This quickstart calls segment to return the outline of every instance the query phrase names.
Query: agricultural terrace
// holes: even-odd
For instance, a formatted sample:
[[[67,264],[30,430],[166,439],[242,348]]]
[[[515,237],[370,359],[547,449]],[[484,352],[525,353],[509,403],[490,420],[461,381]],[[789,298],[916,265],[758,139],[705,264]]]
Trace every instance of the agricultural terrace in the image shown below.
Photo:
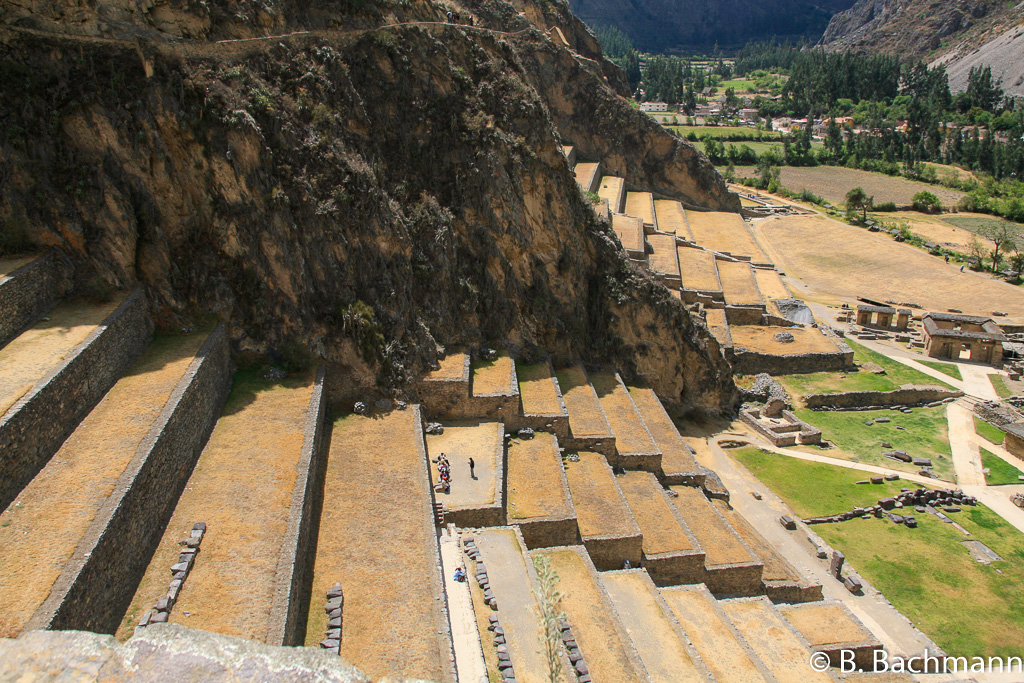
[[[758,305],[763,303],[761,295],[756,285],[751,267],[748,262],[741,262],[719,261],[717,264],[725,300],[727,304],[736,305]]]
[[[791,294],[785,285],[781,277],[777,271],[773,269],[756,268],[754,272],[757,287],[763,297],[767,300],[775,300],[792,298]]]
[[[993,512],[980,504],[952,516],[970,533],[969,537],[929,513],[915,515],[919,526],[913,530],[882,519],[854,519],[843,523],[815,525],[814,529],[825,541],[845,554],[847,561],[895,606],[948,653],[958,656],[1019,656],[1024,647],[1024,593],[1018,589],[1024,579],[1024,536]],[[881,485],[856,485],[864,473],[825,464],[798,460],[752,448],[731,451],[735,457],[785,501],[799,517],[824,516],[875,503],[880,498],[897,494],[905,482],[886,482]],[[979,540],[1004,559],[988,565],[980,564],[970,556],[964,540]]]
[[[837,353],[839,349],[835,342],[815,328],[784,328],[754,325],[729,326],[729,331],[735,348],[743,347],[752,351],[777,355],[789,355],[809,353]],[[781,330],[793,334],[794,341],[785,343],[774,338]]]
[[[740,215],[726,212],[707,212],[686,210],[686,217],[695,240],[700,246],[717,251],[751,257],[754,262],[762,262],[768,260]]]
[[[875,233],[818,215],[769,218],[755,222],[754,230],[789,276],[798,278],[821,299],[853,301],[860,296],[882,300],[915,301],[926,310],[942,311],[952,307],[971,312],[1005,311],[1012,316],[1024,316],[1024,290],[978,273],[960,271],[959,266],[948,264],[915,247],[895,242],[891,236]]]
[[[718,139],[723,138],[739,138],[782,139],[783,133],[775,131],[758,130],[741,126],[703,126],[681,125],[670,125],[669,129],[686,138],[692,133],[699,138],[710,137]],[[666,116],[671,117],[671,112]],[[743,144],[751,144],[749,141]]]
[[[679,246],[677,250],[683,287],[690,290],[715,292],[722,290],[713,253],[705,250]]]
[[[913,195],[925,190],[937,196],[944,206],[952,207],[964,196],[963,192],[925,183],[873,172],[834,166],[802,167],[781,167],[780,183],[786,188],[797,193],[806,190],[838,206],[844,205],[847,192],[856,187],[861,187],[869,197],[873,197],[875,204],[892,202],[899,206],[911,206]],[[756,177],[757,169],[751,166],[735,167],[736,177]]]
[[[928,242],[934,242],[949,250],[965,255],[970,255],[971,251],[970,246],[975,237],[986,254],[995,246],[990,240],[975,233],[986,223],[974,224],[975,228],[971,230],[957,226],[954,221],[961,216],[935,216],[913,211],[898,211],[900,212],[868,213],[870,219],[889,225],[906,226],[912,234]],[[964,217],[974,218],[973,214]],[[984,218],[992,220],[989,216]]]
[[[560,454],[554,434],[538,433],[532,440],[514,440],[509,444],[507,456],[508,466],[508,516],[510,520],[526,520],[538,518],[568,518],[573,516],[573,508],[566,487]]]

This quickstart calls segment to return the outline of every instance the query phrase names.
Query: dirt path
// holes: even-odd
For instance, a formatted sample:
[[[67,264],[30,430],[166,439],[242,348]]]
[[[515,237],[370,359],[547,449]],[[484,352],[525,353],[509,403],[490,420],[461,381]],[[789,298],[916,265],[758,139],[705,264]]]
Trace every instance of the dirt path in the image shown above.
[[[975,439],[975,430],[972,412],[958,403],[952,403],[947,408],[948,434],[952,455],[952,459],[957,483],[962,486],[966,485],[985,486],[985,480],[978,445]]]
[[[65,301],[54,308],[42,320],[0,349],[0,416],[9,409],[52,369],[67,358],[71,351],[101,325],[103,321],[123,301],[124,295],[105,303],[92,303],[79,300]]]
[[[460,548],[458,536],[450,536],[445,533],[440,540],[440,553],[442,562],[445,587],[448,598],[449,618],[455,655],[458,680],[470,683],[478,683],[488,677],[470,590],[471,572],[467,581],[460,582],[453,579],[456,568],[461,566],[466,572],[470,568]]]
[[[310,374],[274,381],[264,379],[255,370],[238,371],[225,407],[183,492],[117,635],[128,639],[137,621],[167,591],[170,566],[177,562],[180,540],[186,537],[196,521],[208,524],[199,555],[168,620],[195,628],[266,642],[270,625],[269,618],[275,590],[276,570],[287,525],[303,440],[303,427],[313,388]]]
[[[549,679],[545,648],[541,636],[538,606],[531,585],[530,576],[523,553],[524,549],[511,529],[485,529],[475,534],[488,575],[491,588],[498,604],[500,622],[505,632],[506,642],[517,680],[526,683],[547,683]]]
[[[0,636],[15,636],[50,594],[51,588],[130,462],[204,340],[204,335],[157,337],[127,374],[120,379],[82,422],[48,463],[0,517],[0,544],[5,550],[0,555]]]

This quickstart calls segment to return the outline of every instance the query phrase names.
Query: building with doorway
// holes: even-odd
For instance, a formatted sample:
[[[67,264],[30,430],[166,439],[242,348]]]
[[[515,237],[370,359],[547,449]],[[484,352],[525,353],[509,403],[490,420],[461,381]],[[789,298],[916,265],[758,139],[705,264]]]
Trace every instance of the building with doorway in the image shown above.
[[[640,104],[640,110],[646,112],[668,112],[668,104],[664,102],[644,102]]]
[[[861,326],[884,329],[889,329],[895,326],[896,331],[907,331],[911,314],[910,309],[903,308],[897,309],[893,307],[862,304],[857,306],[857,324]]]
[[[922,318],[926,354],[930,357],[954,360],[967,360],[994,365],[999,368],[1002,364],[1003,352],[1002,344],[1008,340],[993,320],[986,317],[947,313],[928,312]]]

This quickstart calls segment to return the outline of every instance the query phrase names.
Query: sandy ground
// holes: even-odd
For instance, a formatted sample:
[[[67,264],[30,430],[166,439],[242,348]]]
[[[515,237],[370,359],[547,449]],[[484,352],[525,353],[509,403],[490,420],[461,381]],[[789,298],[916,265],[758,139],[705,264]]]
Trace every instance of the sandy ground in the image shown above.
[[[657,226],[655,219],[655,211],[652,194],[644,192],[626,192],[625,210],[625,214],[641,218],[645,224]]]
[[[453,350],[449,350],[445,358],[439,361],[439,368],[427,374],[424,379],[437,380],[458,380],[462,378],[464,374],[466,356],[465,352]]]
[[[779,609],[788,622],[813,646],[846,643],[857,643],[871,640],[872,636],[853,620],[838,603],[806,603],[798,605],[779,605]]]
[[[575,437],[594,436],[609,436],[613,433],[595,392],[588,380],[582,365],[577,364],[557,371],[557,377],[568,413],[571,432]]]
[[[1024,289],[970,271],[960,272],[959,266],[948,264],[914,247],[895,242],[890,238],[820,216],[799,216],[757,220],[754,229],[773,254],[777,263],[784,264],[787,275],[796,283],[795,294],[802,298],[815,298],[829,303],[854,302],[858,296],[887,300],[918,303],[926,310],[944,311],[948,308],[958,308],[966,313],[987,315],[993,310],[1007,311],[1011,316],[1024,317]]]
[[[658,592],[644,570],[629,570],[602,573],[602,581],[653,683],[675,683],[705,679],[682,641],[680,632],[669,618],[658,597]]]
[[[499,351],[494,361],[479,359],[473,363],[472,377],[473,395],[514,394],[512,376],[512,361],[507,350]]]
[[[755,662],[756,656],[747,650],[729,622],[715,607],[715,598],[699,587],[672,587],[660,589],[661,594],[704,662],[717,680],[739,683],[758,683],[769,680]]]
[[[598,536],[623,537],[636,535],[637,530],[629,510],[616,483],[616,479],[602,454],[588,452],[579,452],[579,462],[567,462],[565,468],[574,507],[576,511],[580,533],[583,538]]]
[[[725,300],[728,304],[743,305],[763,304],[763,298],[757,288],[750,265],[742,262],[735,262],[719,261],[717,264]]]
[[[615,683],[645,680],[627,637],[615,627],[618,621],[602,588],[596,583],[597,575],[586,555],[585,549],[577,547],[548,550],[537,550],[533,554],[545,554],[559,578],[558,589],[563,595],[562,605],[588,667],[592,680],[598,683]]]
[[[658,230],[665,232],[672,233],[684,238],[691,239],[692,235],[685,217],[685,213],[680,202],[671,200],[655,200],[655,210],[658,223]]]
[[[644,252],[644,247],[643,228],[642,221],[632,216],[628,216],[621,214],[612,214],[612,225],[613,229],[620,240],[625,250],[635,252]]]
[[[574,168],[574,172],[577,183],[583,188],[588,189],[593,186],[594,178],[599,166],[597,162],[578,162]]]
[[[327,588],[339,581],[345,590],[341,655],[373,678],[399,676],[445,681],[451,677],[451,644],[447,636],[437,544],[427,480],[426,456],[418,436],[419,410],[412,409],[368,416],[346,415],[335,420],[329,452],[307,631],[307,646],[322,639],[325,629],[323,602]]]
[[[711,567],[718,565],[751,562],[756,560],[745,547],[732,529],[714,510],[701,490],[685,486],[674,486],[670,489],[680,494],[673,501],[682,518],[697,540],[706,555],[706,566]]]
[[[468,580],[460,582],[453,579],[456,568],[461,566],[465,570],[468,566],[468,558],[461,552],[458,536],[450,536],[445,532],[440,539],[440,549],[453,643],[459,679],[474,682],[486,679],[487,673],[470,587],[473,580],[473,572],[468,572]]]
[[[629,471],[624,475],[617,476],[617,480],[629,507],[629,511],[643,534],[642,545],[643,553],[648,556],[664,553],[676,553],[696,550],[677,518],[660,484],[651,472]]]
[[[524,415],[560,415],[564,414],[559,392],[554,380],[554,376],[550,366],[546,361],[529,365],[517,362],[516,369],[522,408]]]
[[[652,253],[648,254],[648,261],[652,270],[660,274],[664,274],[676,278],[680,277],[680,265],[678,261],[677,250],[674,236],[663,234],[651,234],[646,237],[652,248]]]
[[[808,647],[802,643],[790,625],[770,609],[767,599],[759,600],[725,601],[720,603],[734,625],[755,651],[769,670],[779,681],[825,682],[833,680],[829,673],[815,671],[808,665],[810,654]]]
[[[616,446],[619,454],[652,453],[657,451],[652,440],[637,412],[627,390],[612,371],[601,371],[590,374],[590,379],[605,414],[616,438]]]
[[[274,382],[250,374],[237,374],[222,416],[220,417],[183,492],[118,634],[123,639],[129,638],[140,617],[167,593],[170,566],[177,562],[180,540],[187,537],[196,521],[209,525],[193,569],[185,582],[168,621],[195,628],[266,642],[270,625],[269,618],[274,596],[276,572],[288,521],[303,439],[303,427],[314,385],[309,374]]]
[[[446,504],[450,509],[471,508],[493,504],[497,495],[498,453],[501,446],[501,423],[474,419],[445,422],[443,435],[426,435],[427,451],[430,459],[431,481],[437,483],[439,476],[436,462],[441,453],[445,453],[451,468],[452,485],[449,494],[436,493],[437,500]],[[474,460],[475,478],[471,477],[468,461],[471,456]]]
[[[680,263],[681,278],[683,287],[687,289],[701,291],[721,291],[721,285],[718,278],[714,255],[708,251],[682,247],[678,247],[677,252]]]
[[[79,300],[69,300],[57,305],[46,317],[24,332],[0,350],[0,416],[12,406],[55,366],[62,362],[77,345],[86,339],[123,300],[124,295],[105,303],[97,304]]]
[[[749,256],[755,261],[760,262],[766,260],[765,254],[740,216],[733,213],[715,212],[686,211],[686,217],[695,240],[700,246],[717,251],[723,251],[738,255]]]
[[[894,213],[878,214],[879,218],[888,222],[895,220],[901,220],[906,222],[912,232],[928,241],[938,243],[943,246],[963,254],[970,254],[968,247],[973,237],[977,237],[987,254],[994,247],[994,243],[965,229],[957,227],[943,221],[938,217],[911,211],[903,211]],[[962,213],[961,216],[981,216],[981,214]]]
[[[655,442],[655,446],[662,454],[662,470],[667,473],[696,472],[696,464],[674,424],[664,410],[658,397],[650,388],[630,386],[628,392]]]
[[[17,635],[36,609],[49,597],[51,588],[116,485],[203,341],[203,335],[157,338],[124,377],[118,381],[65,442],[49,462],[0,517],[0,542],[5,550],[0,556],[0,637]]]
[[[782,355],[790,355],[816,352],[823,353],[838,353],[838,345],[815,328],[786,328],[746,325],[742,326],[730,326],[729,329],[735,348],[744,347],[753,351]],[[795,337],[793,342],[784,343],[775,339],[775,335],[783,332],[789,332]]]
[[[507,502],[507,514],[509,519],[524,520],[549,517],[564,518],[572,516],[572,509],[563,486],[563,476],[561,460],[555,435],[546,433],[537,433],[533,440],[514,440],[509,444],[506,457],[508,462]]]
[[[16,270],[36,259],[39,255],[30,255],[26,256],[22,256],[6,257],[0,258],[0,281],[3,281],[5,278]]]

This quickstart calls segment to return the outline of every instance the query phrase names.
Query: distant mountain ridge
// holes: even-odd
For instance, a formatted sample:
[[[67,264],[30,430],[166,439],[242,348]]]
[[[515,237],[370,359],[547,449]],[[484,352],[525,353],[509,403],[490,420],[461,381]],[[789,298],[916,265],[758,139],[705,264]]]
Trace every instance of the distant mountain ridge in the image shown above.
[[[833,14],[851,7],[855,0],[570,0],[572,11],[591,26],[615,26],[627,34],[640,49],[651,51],[664,51],[679,47],[710,51],[717,43],[721,48],[740,47],[752,40],[765,40],[774,35],[782,39],[817,39],[823,32]]]

